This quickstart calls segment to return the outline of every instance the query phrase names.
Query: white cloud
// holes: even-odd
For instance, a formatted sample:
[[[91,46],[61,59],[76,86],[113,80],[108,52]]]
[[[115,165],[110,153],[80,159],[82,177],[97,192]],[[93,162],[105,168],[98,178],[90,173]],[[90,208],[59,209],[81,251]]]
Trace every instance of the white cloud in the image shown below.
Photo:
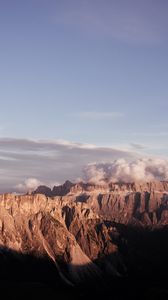
[[[151,158],[153,159],[147,158],[141,158],[135,160],[129,161],[125,159],[118,159],[111,162],[105,163],[99,163],[89,164],[84,170],[84,177],[86,181],[94,182],[99,183],[107,181],[118,182],[122,181],[123,182],[145,181],[160,180],[168,180],[168,160],[155,158]]]
[[[29,178],[25,180],[24,181],[24,182],[17,184],[14,188],[16,192],[24,192],[31,191],[35,190],[38,186],[43,184],[42,182],[35,178]]]
[[[50,141],[43,140],[45,141],[42,140],[41,142],[48,143],[52,143],[54,144],[55,142],[55,145],[59,145],[57,144],[65,146],[72,148],[90,149],[97,148],[97,146],[93,144],[83,143],[78,143],[65,140],[59,139],[55,141],[52,140]]]

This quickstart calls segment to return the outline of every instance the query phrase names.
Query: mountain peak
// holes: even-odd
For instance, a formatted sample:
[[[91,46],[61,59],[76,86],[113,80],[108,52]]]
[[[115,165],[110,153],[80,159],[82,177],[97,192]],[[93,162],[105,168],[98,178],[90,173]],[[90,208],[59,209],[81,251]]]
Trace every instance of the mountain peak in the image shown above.
[[[64,196],[70,193],[73,194],[85,192],[105,193],[110,192],[130,192],[140,192],[145,191],[149,192],[154,191],[163,192],[168,192],[168,182],[166,181],[137,181],[128,183],[122,182],[113,182],[101,184],[97,183],[90,182],[86,183],[81,181],[80,182],[72,183],[71,181],[67,180],[62,185],[54,186],[53,189],[50,188],[44,185],[39,186],[33,193],[34,194],[43,194],[47,196],[48,197],[60,196]]]

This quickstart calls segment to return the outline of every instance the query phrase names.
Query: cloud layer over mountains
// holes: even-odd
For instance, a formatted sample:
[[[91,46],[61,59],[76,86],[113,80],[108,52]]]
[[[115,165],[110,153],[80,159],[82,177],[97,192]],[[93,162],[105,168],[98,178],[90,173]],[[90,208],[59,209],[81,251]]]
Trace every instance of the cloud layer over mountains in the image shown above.
[[[141,158],[140,154],[135,152],[118,149],[110,147],[98,147],[93,145],[54,140],[48,141],[22,139],[4,138],[0,138],[0,193],[5,192],[10,192],[14,191],[19,192],[23,192],[31,189],[35,189],[37,185],[44,184],[51,186],[61,183],[68,179],[74,181],[83,179],[88,181],[101,182],[106,179],[116,181],[152,180],[156,179],[163,180],[168,179],[168,161],[163,159],[157,159]]]
[[[0,138],[0,193],[4,192],[17,191],[21,192],[34,188],[40,183],[52,186],[55,184],[62,183],[67,179],[74,181],[81,176],[83,168],[89,163],[105,161],[106,162],[123,157],[130,159],[138,155],[131,152],[113,148],[103,147],[98,147],[89,144],[75,143],[67,141],[53,140],[32,140],[26,139],[4,138]]]
[[[131,161],[124,159],[118,159],[108,163],[99,163],[89,164],[84,170],[85,180],[91,182],[102,183],[106,181],[121,182],[129,182],[140,181],[147,180],[145,181],[162,180],[168,180],[168,160],[160,159],[140,158],[135,160]]]

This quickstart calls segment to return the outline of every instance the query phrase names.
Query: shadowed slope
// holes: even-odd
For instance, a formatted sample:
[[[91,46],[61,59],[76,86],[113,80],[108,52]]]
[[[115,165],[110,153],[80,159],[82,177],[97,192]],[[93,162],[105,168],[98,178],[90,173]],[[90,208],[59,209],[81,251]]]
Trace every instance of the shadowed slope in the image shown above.
[[[93,263],[102,271],[103,276],[99,276],[95,273],[90,276],[90,272],[84,275],[82,280],[73,286],[69,286],[60,276],[58,271],[53,262],[50,258],[46,256],[38,257],[37,255],[25,254],[5,248],[1,248],[0,255],[0,283],[1,291],[6,289],[8,296],[21,296],[21,291],[33,296],[51,296],[57,299],[63,299],[67,297],[71,299],[82,299],[86,298],[91,299],[94,297],[101,298],[106,296],[109,299],[126,299],[126,297],[140,299],[148,299],[149,296],[153,299],[163,299],[168,295],[167,280],[167,274],[168,262],[167,258],[168,244],[167,239],[168,231],[167,227],[154,230],[148,229],[141,229],[122,225],[116,224],[117,227],[120,227],[119,231],[122,232],[120,238],[116,241],[121,258],[120,262],[116,260],[116,254],[103,255]],[[84,265],[74,265],[77,274],[82,273],[88,266]],[[117,269],[121,276],[114,276],[111,271],[111,267]],[[60,263],[60,268],[64,270],[65,274],[68,269],[66,263]],[[122,261],[124,261],[125,269],[123,269]],[[89,266],[89,267],[92,272],[92,266]]]

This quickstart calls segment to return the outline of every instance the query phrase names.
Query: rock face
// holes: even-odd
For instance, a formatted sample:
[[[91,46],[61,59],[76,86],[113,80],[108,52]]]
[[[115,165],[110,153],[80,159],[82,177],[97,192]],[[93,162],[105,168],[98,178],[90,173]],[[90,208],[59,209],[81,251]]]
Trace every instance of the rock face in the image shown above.
[[[38,187],[35,191],[34,194],[45,194],[45,195],[50,197],[55,196],[63,196],[69,193],[71,189],[74,185],[74,184],[67,180],[63,185],[56,186],[52,187],[54,188],[52,189],[48,187],[43,185]]]
[[[117,247],[112,242],[106,226],[96,213],[92,211],[86,203],[75,203],[72,196],[61,197],[57,197],[53,199],[40,194],[33,195],[15,196],[11,194],[0,195],[0,246],[16,251],[23,254],[31,254],[37,256],[43,257],[47,255],[54,263],[63,281],[71,284],[78,283],[86,277],[95,276],[101,277],[101,270],[92,262],[100,256],[103,252],[108,253],[117,251]],[[81,271],[80,266],[82,266],[82,273]]]
[[[123,183],[112,183],[104,185],[97,185],[89,183],[87,184],[83,183],[73,184],[67,181],[62,186],[56,187],[51,192],[51,196],[64,196],[63,200],[72,196],[74,203],[86,203],[92,211],[105,219],[125,224],[133,222],[137,222],[144,225],[157,225],[167,224],[168,220],[168,182],[149,182]],[[39,188],[34,192],[36,193],[40,191],[48,197],[48,191],[46,188],[46,192]]]
[[[113,183],[102,185],[98,185],[81,183],[75,184],[68,181],[64,185],[51,189],[44,186],[39,187],[34,193],[25,195],[18,195],[8,194],[0,195],[0,249],[0,253],[4,253],[4,249],[8,249],[24,255],[30,254],[36,257],[48,257],[54,265],[62,281],[69,286],[93,279],[99,280],[107,276],[122,276],[132,268],[132,258],[138,266],[139,262],[137,258],[136,247],[132,242],[136,240],[137,233],[146,246],[148,241],[141,231],[146,230],[159,230],[163,228],[167,228],[168,220],[168,182],[161,182],[118,184]],[[157,249],[156,244],[151,250],[148,244],[150,256],[155,258],[155,252],[152,256],[153,249]],[[141,249],[137,241],[137,249]],[[142,246],[142,254],[144,250]]]

